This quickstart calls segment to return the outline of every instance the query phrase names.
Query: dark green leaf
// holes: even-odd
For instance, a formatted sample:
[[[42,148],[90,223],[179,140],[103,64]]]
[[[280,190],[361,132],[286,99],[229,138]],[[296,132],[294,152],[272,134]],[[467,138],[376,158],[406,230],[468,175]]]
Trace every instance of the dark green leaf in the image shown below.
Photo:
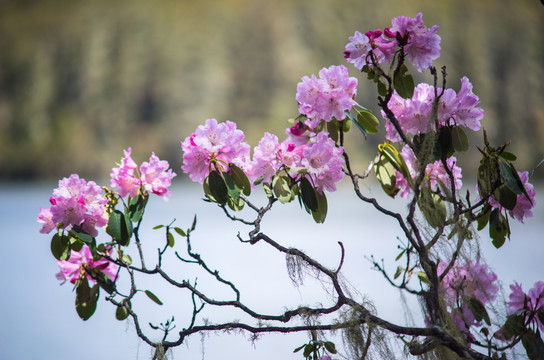
[[[544,360],[544,343],[540,336],[539,336],[532,331],[528,331],[523,335],[522,339],[522,343],[530,360]]]
[[[314,351],[315,348],[313,344],[307,344],[304,349],[303,356],[307,358],[308,358],[310,354]]]
[[[228,190],[228,194],[229,198],[235,199],[239,197],[240,193],[240,191],[233,179],[229,173],[223,173],[223,177]]]
[[[455,150],[456,151],[464,153],[469,150],[469,141],[467,136],[465,132],[462,128],[458,126],[454,126],[451,130],[452,139],[452,143]]]
[[[481,161],[478,170],[478,190],[481,198],[484,198],[491,194],[491,192],[498,183],[499,179],[499,167],[496,159],[491,157],[484,157]]]
[[[514,161],[517,160],[517,156],[512,153],[506,151],[502,151],[504,152],[500,153],[500,157],[501,157],[506,160],[510,161]]]
[[[210,172],[208,177],[209,181],[209,186],[210,192],[213,197],[214,201],[222,205],[226,204],[228,195],[228,190],[225,181],[218,171],[214,170]]]
[[[332,354],[336,354],[337,352],[336,348],[334,343],[329,341],[326,341],[324,344],[325,348],[328,352]]]
[[[529,201],[532,205],[532,202],[526,190],[524,185],[517,172],[513,165],[502,159],[500,159],[499,164],[501,178],[506,185],[517,195],[523,194]]]
[[[517,195],[507,186],[503,184],[496,189],[493,194],[493,198],[499,202],[501,206],[509,210],[513,210],[516,205],[517,201]]]
[[[514,337],[521,335],[525,331],[524,320],[524,315],[516,314],[518,315],[512,315],[508,316],[503,328],[502,334],[507,341]]]
[[[234,211],[241,211],[243,208],[245,204],[244,200],[241,198],[240,197],[234,198],[229,197],[227,200],[227,205]]]
[[[80,239],[74,237],[70,237],[70,246],[71,250],[76,251],[74,252],[79,252],[82,248],[84,244]]]
[[[230,163],[232,164],[229,164],[230,172],[231,176],[235,183],[238,187],[240,189],[243,191],[244,195],[249,196],[251,193],[251,185],[249,180],[247,176],[243,171],[243,170],[234,164]]]
[[[357,121],[368,133],[373,134],[377,133],[379,130],[378,131],[379,122],[377,118],[373,115],[371,111],[364,110],[362,111],[357,111]]]
[[[382,82],[378,82],[377,86],[378,94],[382,96],[386,96],[387,94],[387,86]]]
[[[305,205],[312,211],[318,211],[318,202],[316,192],[312,185],[307,177],[302,177],[300,184],[301,195]]]
[[[197,222],[197,218],[196,214],[195,214],[192,224],[191,228],[189,229],[192,231],[194,231],[196,227]]]
[[[509,227],[506,218],[502,214],[499,209],[492,210],[490,215],[489,232],[493,245],[497,248],[501,247],[505,244],[506,236],[510,235]]]
[[[334,121],[327,122],[326,127],[329,134],[329,136],[336,144],[338,141],[338,131],[337,122],[336,120],[332,120]]]
[[[327,215],[328,207],[327,199],[325,193],[321,194],[317,191],[315,191],[318,203],[318,210],[316,211],[312,211],[312,215],[316,223],[324,223],[325,219]]]
[[[300,346],[295,349],[294,350],[293,352],[295,353],[299,351],[307,345],[305,344],[304,344]]]
[[[114,241],[123,246],[128,246],[133,230],[131,221],[127,218],[125,214],[118,210],[116,210],[110,214],[106,231],[112,238]]]
[[[394,81],[394,87],[397,92],[402,98],[407,99],[411,99],[413,95],[414,91],[414,81],[411,75],[407,73],[407,67],[403,64],[400,68],[399,72],[395,74]]]
[[[133,222],[136,223],[140,221],[144,213],[146,205],[148,200],[148,196],[145,196],[139,193],[136,198],[130,199],[128,203],[128,210],[127,214],[129,219]]]
[[[489,221],[491,212],[490,206],[489,208],[486,208],[482,209],[482,211],[479,215],[477,219],[478,226],[477,229],[479,231],[483,230]]]
[[[78,287],[76,289],[76,303],[75,301],[76,310],[78,314],[82,320],[88,320],[94,313],[96,309],[99,296],[99,286],[97,282],[91,289],[85,276],[80,282]]]
[[[161,302],[157,296],[150,291],[149,290],[145,290],[146,295],[153,301],[159,305],[163,305],[163,303]]]
[[[468,305],[469,309],[472,313],[474,316],[476,321],[478,322],[483,320],[484,321],[489,325],[491,325],[490,318],[485,307],[481,301],[475,298],[470,298]]]
[[[126,307],[122,305],[121,305],[117,307],[115,315],[117,320],[121,321],[126,319],[129,315],[129,313]]]
[[[57,233],[52,237],[51,244],[51,251],[55,258],[61,261],[70,259],[71,251],[70,242],[68,237],[61,234]]]
[[[92,236],[81,231],[77,231],[74,227],[74,229],[70,231],[70,234],[80,240],[87,244],[92,243],[94,239]]]

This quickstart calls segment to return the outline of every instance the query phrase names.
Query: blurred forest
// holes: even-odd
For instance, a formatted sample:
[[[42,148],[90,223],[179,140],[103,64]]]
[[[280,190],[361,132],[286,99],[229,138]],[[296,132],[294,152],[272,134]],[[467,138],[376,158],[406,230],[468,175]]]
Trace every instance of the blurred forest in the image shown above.
[[[134,159],[138,162],[147,160],[152,151],[169,162],[176,172],[180,173],[181,157],[180,142],[208,118],[236,121],[245,132],[251,145],[256,145],[264,131],[275,132],[282,140],[287,118],[297,117],[296,85],[302,77],[334,64],[346,64],[353,76],[359,76],[358,103],[376,110],[376,88],[343,59],[344,46],[355,30],[364,31],[390,26],[390,18],[400,15],[413,16],[420,11],[428,28],[438,23],[442,44],[442,56],[434,65],[448,67],[448,87],[459,90],[461,76],[468,75],[486,112],[484,123],[492,142],[498,144],[512,139],[511,151],[520,155],[517,168],[532,170],[544,156],[544,8],[539,0],[408,0],[199,0],[115,1],[93,0],[0,0],[0,180],[61,178],[77,171],[84,177],[107,177],[111,168],[122,156],[122,149],[132,146]],[[361,163],[375,157],[375,145],[382,137],[366,140],[354,130],[349,139],[362,151]],[[417,75],[418,81],[431,81],[429,77]],[[480,134],[474,140],[483,142]]]

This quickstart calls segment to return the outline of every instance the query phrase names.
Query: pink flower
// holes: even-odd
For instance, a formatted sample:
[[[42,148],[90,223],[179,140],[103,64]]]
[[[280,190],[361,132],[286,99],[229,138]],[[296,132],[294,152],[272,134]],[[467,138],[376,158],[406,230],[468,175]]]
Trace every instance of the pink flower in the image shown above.
[[[302,122],[298,122],[293,126],[291,127],[286,129],[285,133],[286,133],[288,137],[285,141],[289,142],[287,143],[292,143],[298,146],[307,144],[310,138],[310,136],[306,134],[306,130],[303,123]]]
[[[352,37],[349,37],[350,42],[345,46],[344,57],[358,69],[361,70],[366,65],[373,65],[372,53],[376,64],[385,63],[389,64],[394,53],[397,42],[383,37],[381,30],[378,29],[373,31],[369,31],[363,35],[357,30]]]
[[[75,284],[78,278],[86,275],[89,282],[94,283],[95,281],[85,268],[87,266],[91,268],[94,268],[106,275],[113,281],[115,281],[117,274],[118,266],[106,259],[102,258],[94,262],[90,249],[85,244],[79,252],[72,251],[69,260],[65,261],[57,261],[60,268],[60,272],[56,274],[56,278],[64,283],[67,279],[73,284]]]
[[[524,293],[521,285],[515,281],[510,287],[512,292],[509,296],[508,307],[508,314],[512,314],[521,310],[526,310],[525,315],[526,322],[532,314],[531,324],[537,325],[541,331],[544,331],[544,325],[536,315],[537,312],[544,312],[544,282],[538,280],[534,285],[528,293],[529,294]]]
[[[476,262],[468,261],[462,265],[454,265],[444,277],[442,281],[442,286],[444,290],[444,299],[451,312],[453,318],[460,330],[469,336],[469,327],[476,324],[475,317],[469,309],[466,299],[475,298],[480,301],[484,305],[489,302],[495,300],[499,289],[497,282],[497,275],[490,270],[486,265],[477,260]],[[441,262],[438,266],[438,273],[442,274],[448,263]]]
[[[218,124],[217,120],[213,119],[207,119],[205,125],[198,126],[195,132],[184,140],[181,145],[183,152],[183,163],[182,170],[190,175],[191,180],[203,183],[205,178],[209,175],[211,162],[216,161],[216,169],[222,171],[226,170],[225,164],[232,163],[242,168],[248,166],[250,149],[249,145],[243,141],[244,135],[242,131],[236,129],[236,124],[230,121]]]
[[[296,99],[299,104],[299,112],[307,116],[308,119],[305,124],[311,129],[315,129],[319,124],[321,120],[328,122],[335,118],[340,121],[346,117],[345,111],[351,109],[356,103],[354,99],[356,95],[357,78],[349,77],[347,68],[343,66],[332,66],[330,67],[321,69],[319,73],[320,78],[303,76],[302,81],[297,86],[297,90]]]
[[[450,178],[443,165],[442,161],[436,161],[427,165],[425,170],[426,176],[429,180],[433,191],[441,190],[438,183],[438,180],[442,181],[450,190],[451,184]],[[412,178],[417,177],[416,162],[416,157],[412,150],[409,146],[404,146],[401,151],[401,155],[405,162]],[[446,158],[446,163],[453,175],[455,188],[460,189],[462,185],[462,169],[456,165],[456,158],[453,156],[447,159]],[[396,181],[396,185],[400,190],[401,197],[406,198],[409,196],[412,190],[407,179],[398,171],[396,171],[397,180]]]
[[[440,56],[440,44],[441,38],[436,33],[438,29],[437,24],[430,29],[426,28],[422,20],[422,14],[418,13],[414,19],[402,16],[392,19],[392,27],[387,29],[386,32],[389,36],[398,33],[401,37],[406,39],[406,43],[402,45],[409,61],[417,67],[419,72],[423,72],[424,69],[428,69],[432,65],[432,61],[436,59]]]
[[[121,161],[121,165],[117,168],[113,168],[110,175],[111,177],[110,186],[115,187],[119,189],[118,191],[121,197],[129,195],[133,198],[137,196],[138,190],[141,184],[140,179],[134,175],[134,170],[138,167],[131,157],[131,149],[130,147],[126,150],[124,150],[124,157]]]
[[[264,137],[259,142],[258,146],[254,148],[253,160],[248,168],[247,174],[250,179],[254,180],[262,176],[264,177],[263,181],[268,182],[275,174],[281,164],[277,156],[279,148],[278,137],[265,131]]]
[[[431,116],[432,108],[435,97],[435,88],[429,84],[421,83],[416,86],[413,95],[411,99],[404,99],[398,95],[395,91],[388,104],[388,108],[392,111],[398,121],[401,128],[405,134],[414,135],[436,130],[436,125],[434,120]],[[445,89],[438,102],[437,117],[439,127],[452,124],[465,127],[475,131],[480,129],[480,122],[483,118],[484,114],[483,109],[479,106],[479,98],[472,91],[472,85],[466,77],[461,78],[461,88],[458,94],[452,89]],[[397,142],[401,139],[396,130],[387,118],[386,114],[382,110],[382,115],[386,120],[386,139]],[[436,92],[439,94],[443,92],[440,87]]]
[[[46,209],[40,208],[40,212],[38,218],[38,222],[42,223],[44,224],[40,230],[40,233],[46,234],[52,231],[56,226],[52,219],[54,217],[53,216],[50,209]]]
[[[310,144],[305,147],[302,153],[301,166],[306,168],[317,191],[321,193],[325,190],[332,192],[336,190],[336,183],[340,181],[343,177],[342,167],[344,163],[342,147],[336,147],[335,143],[328,135],[328,133],[323,131],[317,134],[315,142]]]
[[[517,199],[515,207],[511,210],[508,210],[508,213],[515,219],[523,223],[524,218],[531,218],[533,215],[532,209],[536,204],[535,196],[536,194],[533,185],[529,181],[529,176],[527,171],[522,172],[518,172],[518,174],[526,191],[529,196],[530,200],[523,194],[517,195]],[[489,203],[493,208],[497,208],[502,209],[499,203],[491,197],[489,199]]]
[[[69,178],[65,178],[59,181],[59,187],[53,191],[53,196],[49,199],[52,205],[50,209],[41,209],[38,221],[45,224],[39,232],[45,233],[49,232],[61,224],[61,228],[69,231],[75,226],[81,226],[83,231],[94,237],[98,235],[96,227],[102,227],[108,222],[104,216],[106,199],[102,196],[102,188],[92,181],[87,182],[76,174],[72,174]]]
[[[171,179],[177,175],[169,168],[169,164],[167,161],[161,160],[153,153],[148,162],[143,162],[140,167],[141,177],[146,190],[154,194],[161,196],[166,200],[166,197],[172,193],[168,189],[171,184]]]

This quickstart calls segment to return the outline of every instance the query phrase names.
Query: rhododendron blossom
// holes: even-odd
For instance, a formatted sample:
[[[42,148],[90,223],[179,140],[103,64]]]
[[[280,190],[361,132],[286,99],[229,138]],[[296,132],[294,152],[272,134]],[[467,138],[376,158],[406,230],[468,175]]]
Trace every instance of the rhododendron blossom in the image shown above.
[[[508,210],[508,213],[515,219],[523,223],[523,219],[530,218],[533,216],[532,208],[536,205],[535,194],[536,194],[533,185],[529,181],[529,176],[528,171],[518,172],[519,179],[520,178],[529,198],[526,197],[525,194],[521,194],[517,195],[517,199],[515,207],[511,210]],[[498,208],[502,209],[501,205],[494,198],[490,197],[489,200],[489,204],[494,208]]]
[[[451,310],[452,317],[461,331],[468,335],[469,327],[476,324],[474,315],[470,310],[468,306],[467,300],[471,298],[477,299],[484,305],[489,302],[495,300],[499,289],[497,281],[497,275],[478,260],[477,262],[468,261],[462,265],[454,265],[444,277],[442,281],[442,287],[444,291],[444,297],[446,304]],[[438,267],[438,273],[442,275],[448,263],[441,262]]]
[[[390,63],[393,55],[396,51],[395,46],[398,45],[397,41],[388,39],[382,36],[382,31],[379,29],[362,34],[358,30],[349,39],[350,43],[345,46],[344,56],[348,62],[353,64],[357,69],[361,70],[366,65],[373,65],[374,60],[377,64],[382,63]]]
[[[164,197],[168,196],[172,193],[168,189],[171,184],[171,179],[177,175],[169,168],[169,164],[167,161],[161,160],[153,153],[148,162],[143,162],[140,167],[141,177],[146,190],[154,194]]]
[[[329,137],[327,132],[321,132],[316,135],[315,142],[307,145],[302,152],[302,156],[301,165],[307,169],[310,176],[317,191],[321,193],[325,190],[332,192],[336,190],[336,183],[342,179],[344,174],[342,168],[344,161],[342,156],[343,152],[343,147],[336,147],[335,142]]]
[[[117,274],[118,266],[104,258],[95,261],[90,250],[85,244],[79,252],[71,250],[71,255],[69,260],[57,261],[60,268],[60,272],[56,274],[56,278],[64,283],[67,279],[74,285],[79,277],[86,276],[90,283],[96,282],[85,268],[88,267],[96,269],[113,281],[115,281]]]
[[[544,312],[544,282],[538,280],[527,294],[523,291],[521,284],[514,282],[514,284],[510,285],[511,293],[509,296],[508,307],[508,314],[512,314],[519,311],[526,309],[525,318],[527,321],[531,313]],[[536,324],[541,331],[544,331],[544,325],[537,316],[532,315],[531,324]]]
[[[415,87],[413,95],[411,99],[404,99],[395,92],[393,94],[388,104],[388,108],[392,111],[398,121],[401,128],[406,134],[414,135],[436,130],[436,125],[435,121],[432,117],[432,110],[435,97],[435,90],[433,86],[425,83],[421,83]],[[437,111],[437,120],[439,126],[448,125],[456,125],[465,127],[475,131],[479,130],[481,126],[480,122],[483,118],[484,114],[483,109],[479,106],[479,99],[472,91],[472,86],[468,78],[464,77],[461,80],[461,88],[457,95],[453,89],[445,89],[438,102]],[[383,110],[382,115],[386,120],[386,138],[392,141],[400,141],[400,136]],[[438,88],[436,93],[441,94],[443,89]]]
[[[432,190],[441,190],[438,183],[438,179],[445,184],[449,189],[451,185],[450,177],[444,167],[443,163],[439,160],[432,163],[427,164],[425,171],[426,175],[429,179]],[[409,146],[404,146],[401,151],[401,155],[403,158],[413,179],[417,174],[415,154]],[[455,188],[460,189],[462,185],[462,169],[456,165],[457,160],[453,155],[446,160],[446,163],[453,175]],[[408,181],[399,171],[396,171],[396,186],[400,191],[401,197],[406,198],[408,197],[412,190]]]
[[[134,170],[137,169],[137,165],[131,157],[131,149],[130,147],[126,150],[124,150],[124,157],[121,161],[121,166],[111,169],[111,177],[110,186],[119,188],[117,189],[121,197],[126,197],[124,196],[129,195],[134,198],[137,194],[139,188],[141,184],[140,178],[134,175]]]
[[[107,220],[104,216],[105,206],[107,199],[102,196],[102,188],[92,181],[87,182],[76,174],[72,174],[69,178],[65,178],[59,181],[59,187],[53,191],[53,195],[50,199],[51,206],[50,209],[41,209],[38,219],[38,221],[45,224],[40,231],[43,233],[48,233],[55,228],[60,225],[62,229],[69,231],[75,226],[80,226],[82,230],[93,237],[99,235],[95,227],[102,227],[107,224]]]
[[[225,164],[232,163],[244,169],[249,162],[250,146],[243,140],[245,136],[242,131],[237,129],[235,122],[227,121],[219,124],[216,119],[207,119],[205,125],[198,126],[195,132],[184,140],[181,145],[183,152],[183,163],[182,170],[190,176],[191,180],[203,183],[205,178],[209,175],[211,163],[215,161],[215,169],[223,171],[226,170]]]
[[[314,74],[310,77],[304,75],[297,87],[296,99],[299,104],[299,112],[305,115],[309,119],[304,123],[312,129],[316,128],[319,124],[321,120],[328,122],[335,118],[340,121],[346,117],[345,111],[350,109],[357,104],[354,99],[356,95],[357,79],[349,76],[347,68],[341,65],[321,69],[319,73],[319,80]]]

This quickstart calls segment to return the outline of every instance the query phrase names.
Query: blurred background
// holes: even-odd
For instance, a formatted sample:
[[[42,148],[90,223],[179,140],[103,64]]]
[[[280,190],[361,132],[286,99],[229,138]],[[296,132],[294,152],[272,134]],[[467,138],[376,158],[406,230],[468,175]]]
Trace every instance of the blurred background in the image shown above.
[[[212,1],[161,0],[157,1],[49,0],[0,1],[0,180],[39,179],[58,179],[76,172],[86,178],[107,177],[113,164],[122,157],[122,149],[132,145],[134,159],[145,161],[152,151],[178,169],[181,164],[180,142],[208,118],[236,121],[245,132],[250,145],[256,145],[265,130],[275,133],[282,139],[287,119],[299,115],[294,94],[301,77],[333,64],[347,64],[352,76],[360,77],[357,102],[376,111],[376,88],[343,59],[344,46],[356,30],[363,31],[390,26],[390,18],[400,15],[413,16],[422,11],[426,26],[439,25],[443,53],[436,66],[448,66],[448,86],[458,91],[462,75],[469,77],[486,113],[483,123],[495,145],[512,139],[511,151],[519,154],[518,169],[533,169],[544,155],[544,40],[544,8],[538,0],[497,1],[421,0],[404,1],[392,0],[371,1],[355,0],[234,0]],[[375,156],[374,146],[384,138],[378,136],[366,142],[358,135],[357,146],[368,150],[361,160],[369,160]],[[429,75],[417,76],[418,81],[431,81]],[[482,141],[480,133],[475,140]]]
[[[147,346],[137,339],[132,325],[114,320],[114,310],[101,300],[96,315],[84,324],[73,309],[74,295],[70,285],[59,286],[54,275],[59,269],[50,252],[50,237],[38,233],[41,226],[35,221],[40,207],[50,207],[48,199],[58,179],[74,173],[107,185],[110,168],[123,156],[122,150],[131,146],[136,163],[147,160],[151,152],[168,161],[177,174],[169,203],[155,198],[146,215],[146,242],[154,252],[161,240],[150,227],[177,218],[181,227],[189,226],[195,212],[200,216],[195,248],[229,279],[238,280],[249,301],[265,312],[279,313],[282,305],[315,304],[316,299],[305,292],[322,294],[320,286],[312,283],[304,290],[291,288],[284,266],[284,258],[256,251],[249,255],[241,250],[235,233],[244,231],[224,217],[219,209],[201,201],[201,186],[182,184],[180,142],[208,118],[236,121],[254,146],[267,130],[282,138],[288,119],[299,115],[294,95],[300,78],[334,64],[344,64],[359,81],[357,101],[377,112],[375,87],[343,60],[344,47],[354,32],[389,27],[392,16],[414,16],[421,11],[427,28],[438,23],[443,56],[434,64],[448,68],[448,86],[458,91],[462,75],[469,77],[486,113],[483,123],[494,145],[512,140],[511,151],[519,155],[517,170],[533,170],[544,156],[544,8],[538,0],[477,0],[272,0],[158,0],[154,1],[56,0],[0,0],[0,233],[2,241],[0,271],[3,275],[0,305],[0,359],[48,359],[151,358]],[[378,312],[394,322],[408,315],[402,299],[363,258],[372,255],[391,260],[387,265],[395,269],[397,227],[356,200],[344,187],[330,197],[327,224],[317,226],[294,203],[275,210],[262,230],[286,244],[312,250],[312,255],[329,266],[336,267],[337,240],[344,241],[349,257],[344,268],[345,275],[360,292],[372,296]],[[516,279],[528,290],[544,273],[543,213],[541,192],[538,188],[535,216],[524,224],[512,224],[513,237],[497,252],[485,232],[481,233],[482,250],[506,286]],[[190,345],[176,348],[176,358],[199,359],[249,358],[268,359],[301,359],[291,350],[307,341],[307,333],[286,337],[269,335],[252,347],[245,336],[219,334],[189,340]],[[376,155],[375,144],[383,141],[383,132],[366,140],[355,129],[348,138],[362,168]],[[161,322],[170,314],[156,316],[157,307],[143,299],[141,312]],[[149,287],[163,299],[178,299],[168,293],[169,287],[156,283]],[[388,204],[381,191],[365,183],[365,191]],[[474,170],[478,156],[468,156],[468,169]],[[432,81],[409,67],[418,81]],[[480,133],[472,135],[473,145],[483,142]],[[543,179],[543,165],[533,176]],[[182,277],[192,279],[193,275],[180,272]],[[418,308],[409,298],[407,307]],[[472,192],[473,187],[467,179],[466,186]]]

